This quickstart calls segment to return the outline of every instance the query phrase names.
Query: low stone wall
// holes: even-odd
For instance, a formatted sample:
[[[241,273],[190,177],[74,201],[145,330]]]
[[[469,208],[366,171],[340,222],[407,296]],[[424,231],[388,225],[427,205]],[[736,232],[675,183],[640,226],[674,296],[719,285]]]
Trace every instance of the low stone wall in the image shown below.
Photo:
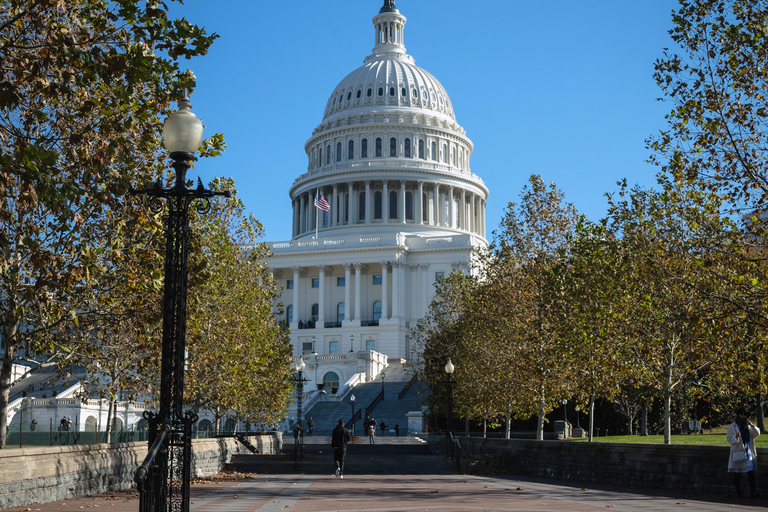
[[[135,487],[133,480],[134,472],[146,456],[148,448],[147,442],[61,446],[0,450],[0,510],[4,509],[89,495]],[[240,442],[232,438],[193,439],[192,446],[192,477],[201,477],[217,473],[229,462],[233,454],[250,453]],[[282,448],[282,433],[276,432],[247,438],[262,454],[277,454]]]
[[[488,439],[459,437],[463,455],[481,459],[497,457],[509,472],[531,476],[541,476],[574,481],[621,485],[631,487],[720,493],[727,494],[732,490],[733,478],[726,472],[730,450],[728,446],[704,446],[598,443],[563,441],[541,441],[521,439]],[[758,453],[757,485],[759,489],[766,489],[766,472],[768,468],[768,449],[759,448]],[[743,490],[748,489],[746,480],[742,484]]]

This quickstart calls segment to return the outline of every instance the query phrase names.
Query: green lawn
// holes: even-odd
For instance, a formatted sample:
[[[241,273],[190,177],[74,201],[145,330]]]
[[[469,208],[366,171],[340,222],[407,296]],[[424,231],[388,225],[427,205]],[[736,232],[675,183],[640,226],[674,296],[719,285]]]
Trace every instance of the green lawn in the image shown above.
[[[722,446],[729,446],[724,433],[716,434],[677,435],[673,435],[671,440],[673,445],[699,445]],[[594,437],[593,442],[627,443],[646,444],[663,444],[663,435],[651,435],[647,436],[627,435],[622,436],[612,436]],[[759,448],[768,448],[768,435],[762,435],[756,439],[756,446]],[[588,438],[574,438],[570,441],[579,442],[587,442]]]

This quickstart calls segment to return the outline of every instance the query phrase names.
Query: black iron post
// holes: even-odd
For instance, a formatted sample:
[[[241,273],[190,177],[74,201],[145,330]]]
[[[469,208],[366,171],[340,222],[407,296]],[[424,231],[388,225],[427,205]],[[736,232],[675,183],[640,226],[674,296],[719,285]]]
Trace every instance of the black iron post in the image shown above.
[[[350,351],[348,352],[353,353],[353,351],[354,353],[353,348],[354,335],[350,335]]]
[[[299,456],[303,455],[303,429],[302,425],[304,381],[303,372],[306,366],[306,365],[301,356],[296,366],[297,373],[297,377],[295,377],[297,396],[297,421],[294,434],[295,445],[294,449],[295,461],[295,466],[298,467],[298,462]]]
[[[352,408],[352,416],[351,427],[352,431],[351,434],[354,435],[355,419],[355,402],[356,398],[354,394],[352,394],[350,400]]]
[[[579,405],[576,405],[575,410],[576,411],[577,427],[579,429],[581,428],[580,425],[579,415],[580,407]]]
[[[452,430],[452,374],[455,368],[450,359],[450,357],[448,362],[445,366],[445,370],[448,376],[448,403],[446,433],[446,457],[450,457],[452,452],[451,432]]]
[[[382,400],[384,400],[384,384],[385,374],[382,370],[381,375],[381,385],[382,383],[381,392]]]
[[[165,211],[166,244],[160,396],[159,412],[145,411],[144,416],[149,422],[149,446],[151,447],[163,428],[169,429],[140,487],[141,491],[139,508],[141,512],[188,512],[191,469],[191,447],[192,427],[199,417],[191,411],[182,411],[185,357],[188,263],[189,210],[193,202],[198,213],[205,214],[210,210],[210,199],[215,196],[230,197],[230,192],[216,192],[205,189],[199,179],[197,188],[191,190],[186,187],[186,173],[194,156],[194,151],[175,151],[169,145],[167,128],[173,117],[166,121],[165,133],[166,145],[174,162],[175,182],[171,188],[163,188],[159,180],[152,188],[131,192],[149,196],[152,210],[158,212]],[[181,115],[186,123],[200,122],[190,111],[191,103],[186,97],[179,102],[179,110],[174,116]],[[198,135],[202,139],[202,126]]]
[[[564,413],[564,420],[566,424],[568,423],[567,418],[567,403],[568,403],[567,399],[563,399],[562,402]]]

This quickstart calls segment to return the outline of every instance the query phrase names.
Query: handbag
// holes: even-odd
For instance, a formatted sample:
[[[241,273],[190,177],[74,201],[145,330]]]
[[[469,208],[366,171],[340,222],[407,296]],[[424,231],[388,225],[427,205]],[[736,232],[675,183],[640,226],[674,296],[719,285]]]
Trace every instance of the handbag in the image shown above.
[[[737,450],[733,452],[732,456],[732,460],[735,462],[740,462],[745,461],[749,458],[748,457],[747,453],[745,448],[745,450]]]

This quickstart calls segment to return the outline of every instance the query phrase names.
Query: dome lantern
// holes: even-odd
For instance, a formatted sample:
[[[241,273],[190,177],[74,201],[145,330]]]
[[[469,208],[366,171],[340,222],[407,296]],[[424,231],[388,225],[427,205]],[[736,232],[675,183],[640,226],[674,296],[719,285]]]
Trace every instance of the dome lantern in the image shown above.
[[[377,16],[372,19],[375,27],[375,45],[373,49],[373,54],[382,53],[392,53],[404,55],[406,51],[404,44],[404,37],[403,33],[406,20],[405,16],[401,15],[395,5],[394,0],[385,0],[384,6],[380,10]]]

